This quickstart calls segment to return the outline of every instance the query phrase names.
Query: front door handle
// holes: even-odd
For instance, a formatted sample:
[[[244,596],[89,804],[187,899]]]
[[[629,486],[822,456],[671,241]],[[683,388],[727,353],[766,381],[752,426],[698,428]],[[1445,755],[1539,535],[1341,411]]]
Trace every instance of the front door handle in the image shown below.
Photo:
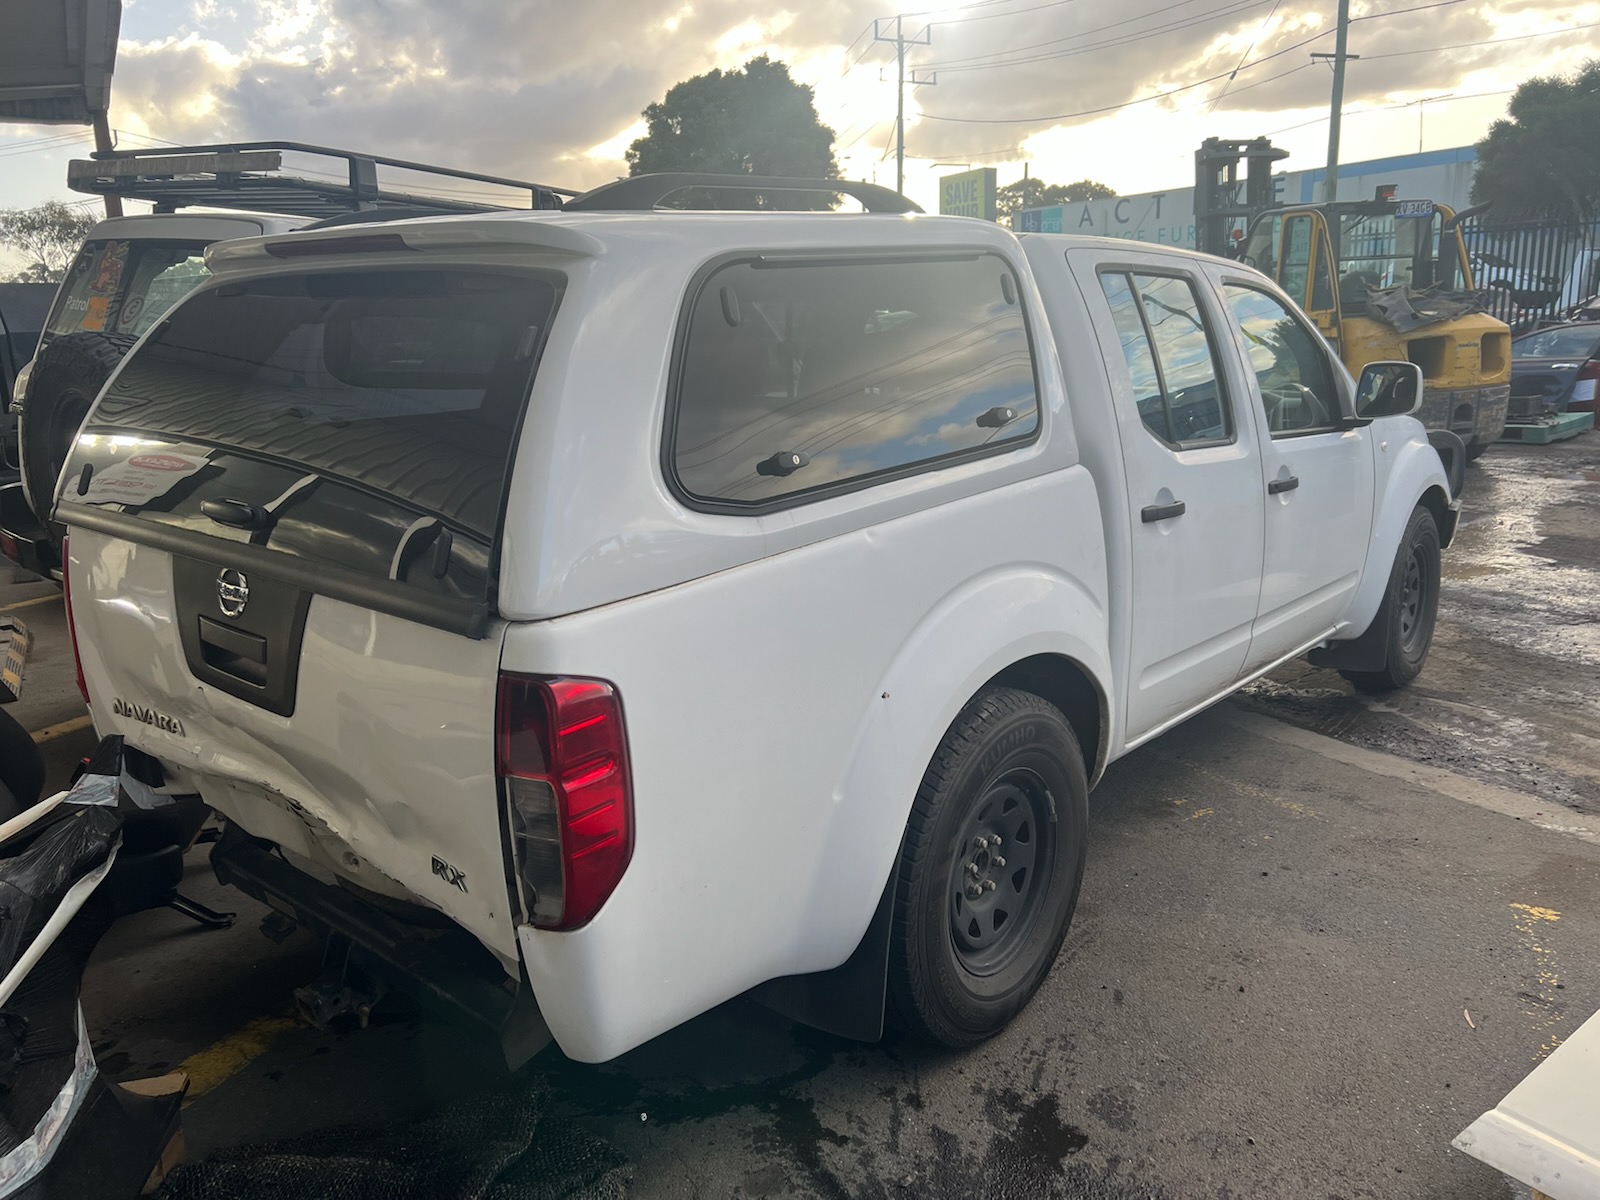
[[[1270,481],[1267,486],[1268,495],[1274,495],[1294,490],[1298,488],[1300,484],[1298,477],[1291,476]]]
[[[1154,523],[1177,517],[1186,512],[1186,503],[1180,500],[1168,504],[1145,506],[1141,512],[1142,523]]]

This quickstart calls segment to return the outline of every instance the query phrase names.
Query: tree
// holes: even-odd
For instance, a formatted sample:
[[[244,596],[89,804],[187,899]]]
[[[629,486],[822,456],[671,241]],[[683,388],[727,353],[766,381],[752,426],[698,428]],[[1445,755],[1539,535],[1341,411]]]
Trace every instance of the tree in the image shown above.
[[[1584,220],[1600,215],[1600,79],[1600,60],[1590,60],[1574,77],[1535,77],[1519,85],[1508,106],[1509,119],[1497,120],[1476,147],[1478,164],[1472,190],[1473,203],[1493,202],[1495,218],[1544,217]]]
[[[834,130],[820,123],[813,102],[813,89],[791,79],[787,66],[764,55],[750,60],[742,70],[715,70],[673,85],[663,100],[643,110],[648,132],[625,152],[631,175],[670,171],[836,178],[839,170],[833,154]],[[831,207],[835,201],[825,193],[794,199],[783,207]],[[776,196],[759,198],[758,205],[778,207]],[[748,193],[739,200],[740,207],[750,205]]]
[[[89,232],[98,220],[96,216],[56,201],[49,201],[27,209],[0,210],[0,244],[21,252],[29,263],[12,277],[16,282],[58,282],[65,274]]]
[[[1048,184],[1035,177],[1029,177],[997,190],[997,208],[1001,223],[1006,223],[1012,215],[1024,209],[1052,206],[1080,201],[1115,197],[1117,193],[1107,185],[1088,179],[1064,185]]]

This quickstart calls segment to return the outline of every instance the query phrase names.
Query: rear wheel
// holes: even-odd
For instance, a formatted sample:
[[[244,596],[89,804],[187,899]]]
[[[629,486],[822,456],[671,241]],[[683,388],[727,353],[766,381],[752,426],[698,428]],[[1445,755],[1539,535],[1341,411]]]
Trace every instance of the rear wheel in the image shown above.
[[[1358,689],[1369,692],[1386,692],[1406,686],[1420,673],[1430,647],[1436,621],[1440,573],[1440,549],[1438,529],[1431,511],[1419,505],[1413,512],[1400,545],[1383,602],[1387,609],[1389,633],[1384,667],[1376,672],[1343,672]]]
[[[1024,1007],[1047,975],[1069,926],[1081,883],[1085,861],[1088,789],[1084,764],[1073,729],[1058,709],[1035,695],[1011,689],[992,689],[971,702],[948,731],[925,774],[907,828],[897,872],[889,974],[890,1003],[898,1025],[918,1037],[952,1047],[972,1045],[997,1033]]]
[[[135,336],[80,332],[51,339],[34,363],[24,401],[21,455],[27,482],[27,499],[41,521],[48,521],[57,480],[79,428],[99,392],[136,340]]]
[[[1467,443],[1465,451],[1465,457],[1467,462],[1471,462],[1475,461],[1483,455],[1488,447],[1488,443],[1475,440]]]

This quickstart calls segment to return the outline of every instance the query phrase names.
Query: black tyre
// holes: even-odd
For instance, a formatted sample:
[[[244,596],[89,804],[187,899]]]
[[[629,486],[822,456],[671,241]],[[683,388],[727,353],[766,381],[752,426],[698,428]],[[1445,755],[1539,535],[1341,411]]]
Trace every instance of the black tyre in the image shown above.
[[[45,768],[41,754],[27,731],[4,710],[0,708],[0,822],[36,803],[41,796],[45,778]]]
[[[1418,506],[1412,514],[1400,544],[1383,603],[1388,616],[1389,633],[1383,670],[1372,672],[1342,672],[1359,689],[1371,693],[1387,692],[1406,686],[1420,673],[1430,648],[1436,622],[1440,574],[1440,541],[1434,516],[1424,507]]]
[[[1465,451],[1465,458],[1468,463],[1475,461],[1483,455],[1488,447],[1488,443],[1475,440],[1467,443]]]
[[[906,831],[897,870],[888,982],[891,1011],[897,1025],[914,1036],[950,1047],[970,1046],[997,1033],[1026,1005],[1051,968],[1070,923],[1082,881],[1086,849],[1088,787],[1084,763],[1074,731],[1060,711],[1036,695],[1000,687],[984,692],[965,708],[945,736],[922,780]]]
[[[36,359],[25,395],[20,432],[22,464],[28,487],[28,501],[41,520],[48,520],[56,483],[81,423],[106,381],[137,340],[135,336],[80,332],[51,339]]]

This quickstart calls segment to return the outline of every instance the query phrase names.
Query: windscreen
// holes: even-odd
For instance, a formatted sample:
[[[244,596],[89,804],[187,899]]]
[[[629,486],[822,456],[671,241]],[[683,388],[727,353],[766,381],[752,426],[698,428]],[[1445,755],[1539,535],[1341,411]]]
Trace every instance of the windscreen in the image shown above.
[[[1435,209],[1428,216],[1398,216],[1393,212],[1340,212],[1337,253],[1341,298],[1347,311],[1365,309],[1364,297],[1366,288],[1383,289],[1400,286],[1420,288],[1437,284],[1447,290],[1462,286],[1455,235],[1444,236],[1442,213]]]

